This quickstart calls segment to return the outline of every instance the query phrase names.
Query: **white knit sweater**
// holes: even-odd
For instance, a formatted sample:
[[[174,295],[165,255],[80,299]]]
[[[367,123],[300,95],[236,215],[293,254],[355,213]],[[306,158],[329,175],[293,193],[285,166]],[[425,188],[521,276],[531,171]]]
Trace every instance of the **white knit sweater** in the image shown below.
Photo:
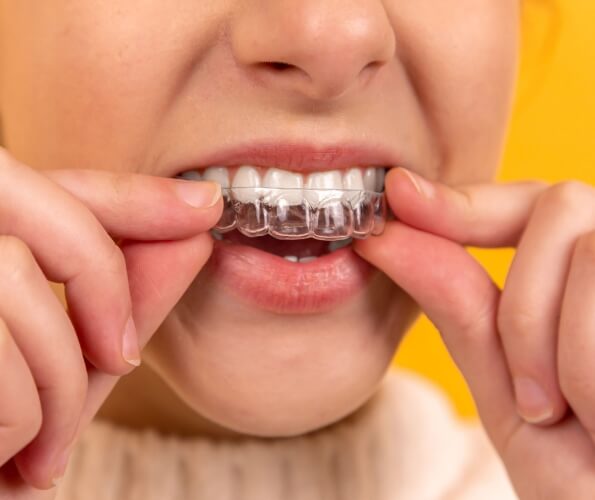
[[[516,499],[503,468],[479,426],[461,423],[454,417],[449,402],[434,386],[417,376],[400,371],[389,375],[378,394],[358,412],[347,419],[328,428],[299,438],[272,440],[218,441],[201,438],[166,437],[151,431],[131,431],[103,422],[93,423],[75,449],[66,475],[59,487],[57,500],[405,500],[509,500]]]

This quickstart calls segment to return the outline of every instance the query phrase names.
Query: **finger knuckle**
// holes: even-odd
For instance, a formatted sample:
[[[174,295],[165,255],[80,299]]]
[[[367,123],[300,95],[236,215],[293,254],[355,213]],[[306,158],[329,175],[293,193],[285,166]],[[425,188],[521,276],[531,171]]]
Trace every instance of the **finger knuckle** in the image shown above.
[[[486,289],[478,292],[475,302],[474,307],[466,308],[467,312],[460,318],[457,326],[460,337],[471,345],[481,340],[479,336],[478,332],[485,332],[490,330],[490,326],[493,324],[495,313],[495,302],[493,296],[494,292],[491,288],[485,287]],[[461,304],[453,304],[453,308],[461,309]],[[482,290],[478,286],[477,290]]]
[[[130,174],[124,173],[115,173],[110,176],[113,197],[112,201],[112,205],[116,207],[125,207],[131,198],[134,187],[134,179]]]
[[[461,186],[459,189],[460,196],[454,198],[459,205],[460,213],[464,216],[465,227],[475,227],[480,222],[481,216],[480,212],[476,208],[481,200],[478,200],[478,196],[476,191],[465,186]]]
[[[488,312],[475,312],[461,317],[458,326],[461,338],[462,338],[468,341],[475,341],[477,336],[477,332],[482,330],[482,326],[486,324],[486,319],[490,317]]]
[[[63,383],[61,390],[71,402],[71,408],[73,412],[72,417],[74,419],[78,419],[78,414],[82,408],[86,399],[88,387],[88,378],[85,372],[84,363],[81,362],[81,366],[75,366],[67,371],[62,377]]]
[[[3,264],[0,267],[0,276],[4,283],[22,283],[28,281],[35,268],[35,260],[32,253],[24,241],[16,237],[8,235],[0,235],[0,262]]]
[[[503,334],[511,335],[516,339],[526,337],[535,333],[539,323],[539,316],[531,311],[529,308],[509,307],[503,306],[499,308],[497,319],[497,326],[499,331]]]
[[[97,259],[97,264],[101,271],[110,276],[120,276],[126,273],[126,264],[124,256],[121,250],[111,239],[105,246],[105,250],[100,253],[101,257]]]
[[[19,434],[19,439],[25,444],[33,440],[37,435],[42,427],[43,419],[42,415],[41,404],[38,398],[32,398],[25,411],[22,411],[18,421],[15,425],[15,433]]]
[[[591,199],[593,195],[591,187],[580,181],[573,180],[563,182],[556,184],[544,192],[540,200],[540,204],[546,204],[550,206],[558,207],[565,210],[572,209],[582,209],[586,200]]]

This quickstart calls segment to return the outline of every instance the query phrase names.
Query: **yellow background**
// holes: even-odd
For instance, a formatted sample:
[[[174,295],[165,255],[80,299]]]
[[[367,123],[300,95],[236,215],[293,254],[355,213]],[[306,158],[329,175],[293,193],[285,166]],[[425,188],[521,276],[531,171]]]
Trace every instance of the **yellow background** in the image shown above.
[[[595,0],[559,0],[556,4],[543,0],[532,0],[527,3],[524,14],[522,63],[517,100],[508,143],[499,180],[512,180],[538,178],[553,182],[575,178],[595,185],[595,28]],[[443,346],[436,331],[426,318],[422,317],[404,341],[396,357],[396,363],[424,374],[444,387],[452,397],[459,412],[465,416],[475,415],[474,407],[464,381]],[[503,285],[508,267],[513,257],[513,250],[474,250],[473,254],[484,264],[499,285]]]

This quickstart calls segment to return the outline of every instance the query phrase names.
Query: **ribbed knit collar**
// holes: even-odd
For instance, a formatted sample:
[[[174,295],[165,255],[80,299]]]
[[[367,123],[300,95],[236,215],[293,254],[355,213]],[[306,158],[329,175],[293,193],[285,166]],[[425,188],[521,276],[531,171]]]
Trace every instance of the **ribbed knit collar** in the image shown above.
[[[432,388],[412,376],[391,374],[375,397],[349,418],[325,429],[298,438],[269,440],[217,441],[200,438],[166,437],[151,431],[132,431],[104,422],[94,422],[75,449],[66,476],[60,486],[58,500],[378,500],[433,498],[454,486],[471,461],[468,432],[453,419],[448,403]]]

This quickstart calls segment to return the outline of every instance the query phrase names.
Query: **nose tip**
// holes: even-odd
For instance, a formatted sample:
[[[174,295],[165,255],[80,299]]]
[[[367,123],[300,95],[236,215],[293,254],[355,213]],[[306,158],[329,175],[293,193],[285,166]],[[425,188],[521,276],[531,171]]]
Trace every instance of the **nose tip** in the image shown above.
[[[322,0],[303,0],[289,4],[283,0],[271,0],[266,9],[252,9],[236,19],[236,23],[232,30],[232,48],[237,61],[245,66],[269,87],[297,92],[312,99],[335,99],[366,83],[385,64],[394,56],[396,39],[380,0],[343,2],[339,3]]]

